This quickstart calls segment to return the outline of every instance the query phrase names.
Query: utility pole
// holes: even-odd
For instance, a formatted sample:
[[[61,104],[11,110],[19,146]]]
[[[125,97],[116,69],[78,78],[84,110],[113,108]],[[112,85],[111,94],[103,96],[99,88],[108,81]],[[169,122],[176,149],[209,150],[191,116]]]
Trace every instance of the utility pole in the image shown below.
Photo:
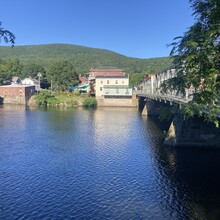
[[[40,72],[37,74],[39,78],[39,92],[41,87],[40,80],[40,79],[42,75]]]

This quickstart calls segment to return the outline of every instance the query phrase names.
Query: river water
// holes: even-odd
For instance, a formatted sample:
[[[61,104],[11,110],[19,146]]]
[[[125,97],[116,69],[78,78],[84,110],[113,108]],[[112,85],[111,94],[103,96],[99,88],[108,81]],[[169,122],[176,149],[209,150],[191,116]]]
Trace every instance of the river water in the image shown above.
[[[220,150],[184,149],[172,149],[162,145],[164,134],[160,126],[148,117],[143,117],[133,108],[99,108],[95,110],[74,109],[38,108],[27,109],[21,106],[1,106],[0,111],[0,132],[1,136],[0,149],[0,220],[22,219],[152,219],[166,220],[174,219],[220,219]]]

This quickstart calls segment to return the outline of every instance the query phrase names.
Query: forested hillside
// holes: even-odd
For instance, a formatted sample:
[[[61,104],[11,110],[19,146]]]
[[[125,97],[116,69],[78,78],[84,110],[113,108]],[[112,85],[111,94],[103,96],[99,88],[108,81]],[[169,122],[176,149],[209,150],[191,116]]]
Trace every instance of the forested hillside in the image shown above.
[[[159,71],[171,65],[171,61],[168,57],[162,58],[156,58],[146,59],[130,58],[114,52],[102,49],[97,49],[86,47],[74,45],[60,44],[50,44],[46,45],[22,46],[9,47],[0,46],[0,59],[4,60],[7,59],[17,59],[23,64],[33,63],[44,66],[45,68],[52,62],[58,60],[66,60],[71,61],[74,65],[78,73],[82,74],[88,72],[89,68],[93,67],[104,66],[112,66],[124,69],[128,73],[130,74],[143,72],[148,73],[154,73]]]

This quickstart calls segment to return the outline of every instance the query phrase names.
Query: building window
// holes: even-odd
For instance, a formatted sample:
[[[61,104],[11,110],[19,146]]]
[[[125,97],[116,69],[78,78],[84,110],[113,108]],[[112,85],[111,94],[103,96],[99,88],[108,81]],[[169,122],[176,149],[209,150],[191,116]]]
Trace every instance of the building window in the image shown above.
[[[115,83],[118,84],[118,80],[117,79]]]
[[[102,91],[102,87],[100,87],[100,91]]]
[[[101,84],[103,84],[103,81],[101,79]]]
[[[124,80],[122,80],[122,84],[124,84]]]
[[[107,80],[107,84],[109,84],[109,80]]]

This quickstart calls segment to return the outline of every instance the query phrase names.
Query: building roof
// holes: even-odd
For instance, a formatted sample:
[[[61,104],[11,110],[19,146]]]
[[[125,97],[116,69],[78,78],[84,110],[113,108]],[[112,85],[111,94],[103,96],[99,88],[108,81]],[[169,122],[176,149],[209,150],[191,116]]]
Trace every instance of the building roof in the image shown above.
[[[119,76],[124,76],[125,74],[125,72],[123,70],[112,67],[107,66],[105,67],[101,67],[94,69],[91,68],[90,70],[89,79],[94,79],[98,77],[103,76],[109,77],[110,76],[114,77]]]
[[[35,85],[26,85],[16,84],[12,84],[10,85],[4,85],[0,86],[2,88],[17,88],[18,87],[19,88],[32,87]]]
[[[27,80],[29,80],[36,84],[39,84],[39,80],[36,79],[31,77],[28,77],[22,80],[22,82],[23,82]]]
[[[94,69],[92,68],[91,67],[90,72],[93,71],[91,72],[100,71],[118,71],[123,72],[123,70],[121,69],[115,68],[117,67],[105,66],[100,66],[102,67],[98,67]]]
[[[144,79],[145,80],[147,80],[151,78],[152,77],[156,76],[156,74],[149,74],[145,76]]]
[[[88,82],[88,79],[86,77],[79,75],[79,77],[78,77],[80,82],[83,83],[84,83]]]

